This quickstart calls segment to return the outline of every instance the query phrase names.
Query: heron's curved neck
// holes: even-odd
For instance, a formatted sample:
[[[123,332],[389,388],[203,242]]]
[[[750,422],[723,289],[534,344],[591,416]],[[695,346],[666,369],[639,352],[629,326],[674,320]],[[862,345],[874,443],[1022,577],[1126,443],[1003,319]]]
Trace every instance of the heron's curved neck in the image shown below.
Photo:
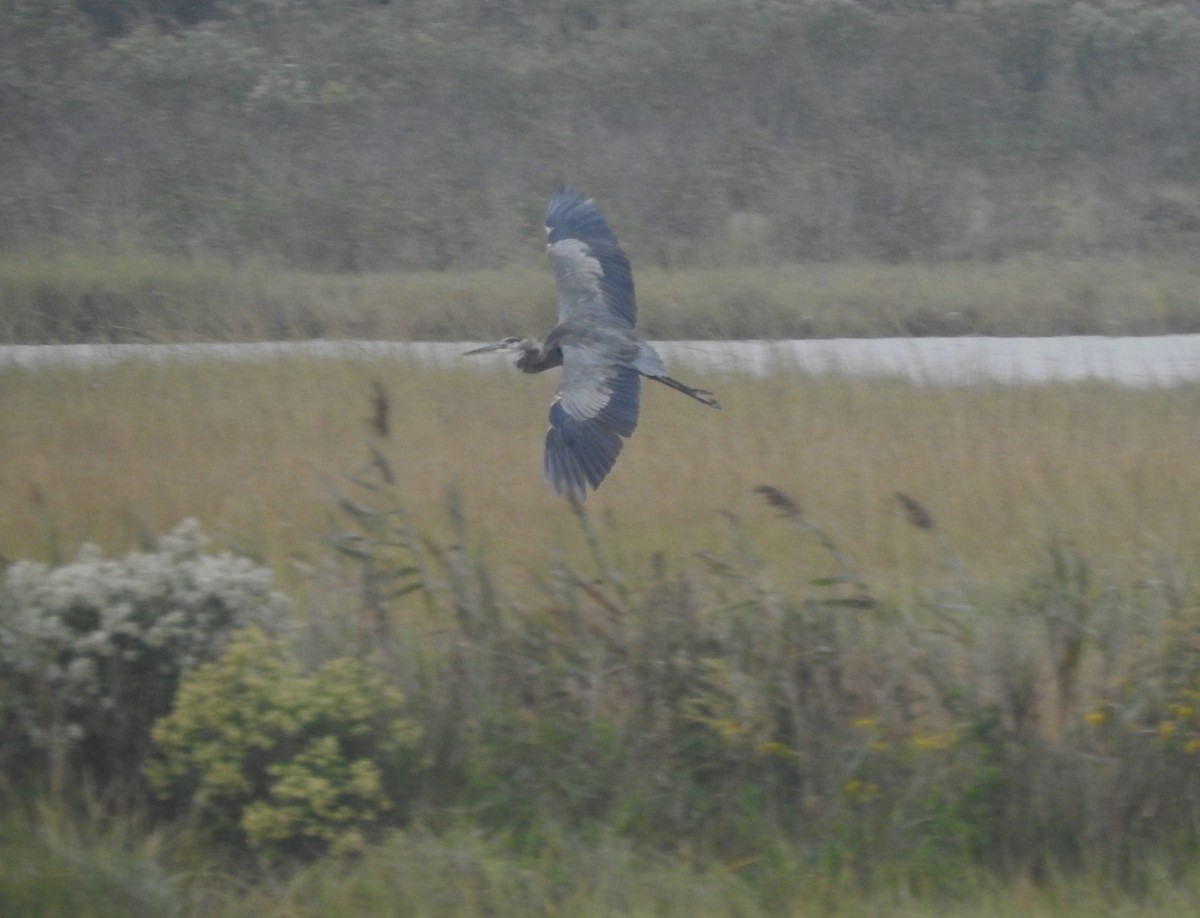
[[[562,365],[562,351],[560,347],[553,345],[547,347],[534,339],[526,339],[519,344],[522,352],[516,363],[517,368],[527,373],[538,373]]]

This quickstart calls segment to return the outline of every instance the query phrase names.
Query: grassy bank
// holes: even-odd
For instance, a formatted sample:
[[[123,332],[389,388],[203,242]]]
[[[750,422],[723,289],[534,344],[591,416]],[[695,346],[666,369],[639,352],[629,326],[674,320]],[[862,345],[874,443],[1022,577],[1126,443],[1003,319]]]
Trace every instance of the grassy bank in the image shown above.
[[[0,255],[0,343],[301,339],[319,337],[458,340],[540,333],[553,324],[554,294],[548,267],[532,253],[527,265],[494,271],[394,274],[316,274],[254,262],[236,264],[212,259],[176,259],[132,253],[91,254],[67,250],[47,254]],[[667,271],[635,267],[644,333],[655,338],[877,337],[903,335],[969,335],[1152,334],[1200,331],[1200,311],[1194,295],[1200,272],[1190,259],[1128,257],[1120,259],[1025,258],[1001,262],[959,262],[889,265],[865,261]]]

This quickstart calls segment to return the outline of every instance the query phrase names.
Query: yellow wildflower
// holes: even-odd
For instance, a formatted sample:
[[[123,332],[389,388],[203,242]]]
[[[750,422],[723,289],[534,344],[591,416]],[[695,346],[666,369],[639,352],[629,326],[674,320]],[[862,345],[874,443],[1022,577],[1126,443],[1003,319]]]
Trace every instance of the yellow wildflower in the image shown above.
[[[868,783],[858,779],[849,779],[843,786],[843,793],[849,798],[856,802],[864,802],[869,801],[879,796],[881,789],[879,785],[873,782]]]
[[[958,736],[952,731],[927,733],[917,732],[910,737],[910,742],[913,748],[924,751],[944,751],[950,749],[957,743]]]
[[[793,755],[791,749],[784,744],[777,741],[770,741],[759,744],[758,748],[758,752],[763,755],[774,755],[784,757]]]

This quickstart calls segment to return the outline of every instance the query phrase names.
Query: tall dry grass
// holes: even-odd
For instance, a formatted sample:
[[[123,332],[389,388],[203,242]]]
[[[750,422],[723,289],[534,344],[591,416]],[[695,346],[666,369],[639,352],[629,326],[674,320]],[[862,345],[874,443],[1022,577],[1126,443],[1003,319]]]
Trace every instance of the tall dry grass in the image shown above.
[[[718,392],[727,410],[707,412],[650,383],[644,389],[642,423],[604,486],[588,500],[595,519],[616,533],[617,564],[640,565],[657,550],[683,556],[722,541],[727,511],[766,536],[766,551],[789,555],[751,488],[767,482],[787,489],[864,564],[899,588],[935,579],[943,564],[925,534],[907,525],[893,492],[909,493],[931,511],[971,575],[985,581],[1021,573],[1048,541],[1074,545],[1097,565],[1153,565],[1200,557],[1200,462],[1200,388],[1140,391],[1089,383],[1007,388],[922,388],[903,383],[777,373],[763,380],[724,375],[694,381]],[[281,569],[309,558],[332,505],[327,491],[365,459],[373,382],[383,385],[391,405],[392,433],[383,444],[417,524],[437,533],[445,491],[453,485],[489,557],[516,570],[583,546],[565,505],[540,480],[542,437],[554,380],[470,365],[448,371],[384,362],[325,362],[295,359],[251,364],[126,365],[100,369],[6,370],[0,375],[0,555],[44,558],[52,548],[69,555],[84,538],[116,552],[189,516]]]

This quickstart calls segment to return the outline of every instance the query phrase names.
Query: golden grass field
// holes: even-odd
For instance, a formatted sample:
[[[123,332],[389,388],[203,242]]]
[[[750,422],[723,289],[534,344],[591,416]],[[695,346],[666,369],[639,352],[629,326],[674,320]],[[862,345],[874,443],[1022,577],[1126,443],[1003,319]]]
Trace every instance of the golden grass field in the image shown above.
[[[689,381],[715,390],[727,408],[715,413],[650,383],[644,387],[642,424],[603,487],[587,503],[618,563],[639,567],[655,551],[686,560],[693,551],[726,549],[727,512],[736,515],[768,554],[787,562],[798,549],[752,488],[771,483],[789,494],[885,589],[928,585],[944,572],[936,541],[908,525],[893,493],[912,495],[933,514],[944,540],[979,582],[999,582],[1027,571],[1048,542],[1074,545],[1095,567],[1154,573],[1164,564],[1191,566],[1200,553],[1200,387],[1140,391],[1093,383],[1017,387],[923,388],[896,381],[866,381],[780,372],[763,379],[718,375]],[[559,554],[584,550],[577,522],[540,477],[542,437],[556,374],[534,377],[469,364],[448,371],[400,363],[290,359],[249,365],[202,363],[0,372],[0,549],[6,558],[46,558],[52,542],[69,558],[83,539],[116,553],[191,516],[211,534],[265,559],[288,581],[294,561],[312,562],[331,526],[332,489],[347,490],[345,475],[362,467],[376,443],[396,471],[405,503],[418,525],[444,537],[446,491],[457,487],[472,531],[492,560],[517,575]],[[380,443],[370,431],[372,380],[382,383],[390,399],[391,436]]]

